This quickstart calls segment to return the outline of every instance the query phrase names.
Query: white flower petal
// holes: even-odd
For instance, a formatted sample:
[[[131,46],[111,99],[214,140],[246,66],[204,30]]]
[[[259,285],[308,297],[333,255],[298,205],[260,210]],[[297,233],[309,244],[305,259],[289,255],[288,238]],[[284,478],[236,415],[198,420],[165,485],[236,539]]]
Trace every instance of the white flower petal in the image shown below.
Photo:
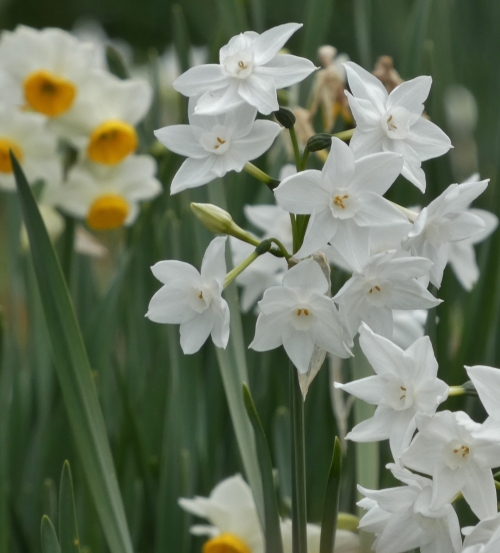
[[[360,346],[364,354],[377,374],[383,376],[399,376],[400,367],[404,364],[404,351],[388,339],[376,334],[368,325],[363,324],[359,331],[360,339]]]
[[[421,161],[417,153],[403,140],[393,140],[386,137],[383,142],[383,149],[401,154],[404,158],[404,164],[401,174],[413,184],[422,192],[425,192],[426,185],[425,174],[421,168]]]
[[[212,240],[206,250],[203,258],[200,272],[203,283],[207,284],[213,281],[215,281],[222,285],[226,276],[225,247],[227,236],[219,236]]]
[[[397,107],[403,107],[411,113],[420,116],[423,110],[423,104],[428,96],[433,79],[429,76],[420,76],[404,82],[397,86],[389,95],[387,102],[387,109],[391,110]]]
[[[322,179],[328,181],[331,188],[345,188],[349,187],[354,175],[355,169],[354,155],[351,149],[341,140],[336,137],[332,138],[331,147],[329,154],[322,170]]]
[[[466,367],[467,373],[475,387],[482,403],[489,415],[500,419],[500,369],[486,366],[476,365],[478,366]]]
[[[350,187],[353,191],[360,192],[367,191],[375,193],[379,195],[384,195],[401,172],[404,161],[402,156],[391,152],[383,152],[356,159],[355,165],[355,173]]]
[[[266,115],[279,109],[279,105],[277,100],[276,87],[272,78],[264,75],[259,75],[254,73],[247,78],[239,83],[238,94],[247,102],[257,108],[259,112]]]
[[[293,33],[303,26],[301,23],[286,23],[272,28],[259,35],[252,44],[255,57],[254,60],[256,64],[261,65],[266,64],[274,58]]]
[[[346,70],[349,86],[354,96],[358,98],[369,100],[379,110],[381,115],[386,111],[386,103],[388,96],[387,91],[379,79],[353,62],[347,62],[343,64]]]
[[[354,153],[356,158],[360,158],[372,154],[378,153],[383,151],[383,143],[386,136],[382,128],[378,129],[376,128],[372,131],[366,131],[356,128],[350,142],[349,146]]]
[[[248,347],[257,351],[267,351],[279,347],[282,343],[282,333],[285,326],[289,321],[290,316],[289,313],[279,312],[267,315],[263,313],[260,313],[257,321],[254,339]]]
[[[186,96],[194,96],[209,90],[214,90],[219,89],[229,84],[230,78],[224,72],[222,67],[218,64],[207,64],[193,67],[189,69],[177,78],[172,85],[177,91]]]
[[[169,260],[165,261],[160,261],[151,267],[153,274],[158,280],[164,284],[169,284],[175,281],[184,282],[186,285],[199,286],[201,282],[200,275],[196,268],[189,264],[188,263],[176,260]]]
[[[358,442],[366,442],[379,441],[388,439],[390,433],[390,429],[393,423],[394,412],[395,411],[385,406],[379,406],[375,411],[374,416],[356,425],[346,437],[348,439]]]
[[[255,67],[254,74],[268,76],[272,78],[276,89],[285,88],[302,81],[316,69],[313,63],[308,59],[287,54],[280,54],[264,65]]]
[[[312,259],[306,259],[288,270],[283,277],[283,286],[288,288],[294,290],[298,297],[302,295],[309,296],[311,293],[324,294],[328,291],[328,282],[319,264]]]
[[[418,121],[411,126],[405,140],[409,145],[417,154],[422,161],[438,157],[448,152],[451,147],[451,142],[448,136],[436,125],[423,117],[420,117]]]
[[[235,80],[231,80],[226,88],[217,90],[204,92],[197,101],[195,109],[195,115],[215,115],[222,114],[243,104],[245,101],[238,92],[239,88],[239,83]]]
[[[196,314],[191,308],[186,291],[179,282],[168,287],[164,286],[157,291],[153,296],[150,302],[146,316],[153,322],[168,324],[180,324],[193,318]]]
[[[387,200],[381,196],[373,192],[363,192],[360,196],[359,208],[354,217],[354,221],[361,226],[387,226],[393,224],[401,224],[406,222],[406,217],[395,207]]]
[[[303,374],[307,372],[314,350],[314,342],[309,332],[306,331],[296,330],[291,324],[285,328],[282,336],[284,349],[292,362],[299,372]]]
[[[211,332],[214,324],[214,314],[211,308],[206,310],[198,314],[190,320],[182,323],[180,326],[180,344],[184,354],[186,355],[195,353],[200,349],[207,339]]]
[[[321,209],[329,205],[331,198],[324,188],[320,185],[321,179],[321,172],[316,170],[308,170],[284,179],[274,191],[277,202],[282,209],[291,213],[304,214],[311,214],[316,210]]]
[[[200,141],[201,136],[204,130],[199,127],[188,125],[172,125],[154,131],[156,138],[166,147],[173,152],[188,157],[201,159],[211,155],[201,146]]]
[[[300,258],[305,257],[319,250],[329,242],[334,236],[338,227],[338,221],[333,217],[329,208],[320,211],[316,211],[312,214],[308,224],[306,232],[302,246],[295,255]]]
[[[427,309],[438,306],[443,300],[437,299],[416,280],[408,280],[410,281],[396,282],[392,285],[390,305],[391,309]]]
[[[465,499],[473,511],[480,520],[496,515],[497,511],[497,502],[496,493],[493,476],[491,469],[485,468],[481,469],[474,462],[470,462],[465,468],[467,471],[467,478],[461,490]]]
[[[350,108],[356,123],[356,129],[363,131],[373,131],[378,130],[382,133],[382,128],[380,122],[381,116],[378,110],[374,107],[373,103],[368,100],[360,98],[356,98],[346,90],[345,95],[347,96]]]
[[[234,141],[231,145],[231,152],[241,157],[245,161],[252,160],[264,154],[272,145],[276,137],[281,131],[281,127],[274,122],[262,120],[256,120],[249,133],[245,136]]]
[[[344,384],[335,382],[335,387],[339,388],[352,395],[370,404],[377,405],[382,402],[387,385],[387,381],[380,376],[376,375],[377,376],[371,376]]]
[[[469,212],[462,212],[452,219],[452,228],[450,237],[450,241],[458,241],[470,238],[484,230],[485,223],[481,218]]]
[[[213,169],[215,162],[215,156],[211,155],[206,158],[202,159],[187,158],[183,163],[172,181],[170,191],[171,195],[175,194],[189,188],[193,188],[209,182],[215,178],[215,175]]]

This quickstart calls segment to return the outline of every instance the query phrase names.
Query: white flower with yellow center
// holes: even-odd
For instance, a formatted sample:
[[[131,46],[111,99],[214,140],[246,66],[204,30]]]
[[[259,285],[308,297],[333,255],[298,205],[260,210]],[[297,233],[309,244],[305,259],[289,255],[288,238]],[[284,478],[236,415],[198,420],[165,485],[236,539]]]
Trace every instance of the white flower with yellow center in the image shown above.
[[[250,31],[235,36],[219,50],[220,63],[203,65],[191,68],[175,80],[173,84],[174,88],[183,95],[190,97],[201,95],[196,104],[196,114],[219,114],[240,105],[247,103],[254,107],[263,114],[268,114],[279,109],[277,98],[277,89],[288,87],[303,80],[317,68],[307,59],[285,54],[278,55],[279,51],[294,32],[300,28],[303,24],[287,23],[270,29],[261,34]]]
[[[54,200],[57,206],[69,214],[77,218],[85,219],[89,227],[94,230],[109,230],[117,228],[123,225],[127,226],[132,224],[138,216],[139,210],[139,202],[154,199],[162,190],[161,185],[155,177],[156,169],[156,162],[150,156],[132,156],[119,165],[109,167],[85,161],[80,162],[73,167],[69,173],[66,182],[60,187]]]
[[[153,273],[164,285],[151,299],[146,316],[154,322],[169,324],[180,324],[180,343],[184,354],[197,353],[210,334],[215,345],[220,348],[226,348],[229,337],[229,308],[222,295],[226,273],[225,250],[226,236],[215,238],[209,245],[204,255],[200,272],[188,263],[175,260],[160,261],[151,268]]]
[[[72,109],[80,94],[81,88],[88,76],[89,71],[97,65],[99,59],[97,49],[91,44],[83,43],[62,29],[50,28],[39,30],[20,25],[12,32],[5,31],[0,41],[0,71],[2,75],[0,88],[4,99],[21,107],[38,112],[50,118],[58,118]]]
[[[105,71],[95,70],[88,75],[79,97],[72,109],[52,123],[56,131],[84,152],[84,156],[93,162],[108,165],[118,164],[135,152],[138,146],[138,138],[135,125],[143,119],[150,106],[152,94],[151,87],[144,80],[121,80]]]
[[[266,351],[282,346],[300,373],[307,373],[316,346],[343,358],[349,357],[349,351],[343,341],[343,333],[339,315],[333,301],[325,295],[329,287],[325,276],[319,264],[312,259],[306,259],[290,269],[283,277],[283,286],[267,289],[262,300],[258,303],[261,312],[257,320],[255,336],[249,347],[257,351]]]
[[[21,165],[29,183],[32,184],[39,179],[51,182],[59,182],[60,178],[61,165],[56,153],[57,143],[56,138],[46,127],[44,118],[34,113],[26,113],[2,106],[0,110],[0,189],[7,190],[15,190],[15,182],[10,155],[11,149]]]
[[[204,535],[210,538],[203,546],[203,553],[264,553],[264,541],[252,493],[249,487],[240,475],[236,475],[219,483],[212,491],[209,497],[196,497],[192,499],[179,498],[179,504],[183,509],[196,516],[207,519],[210,525],[195,525],[191,527],[191,533],[198,535]]]

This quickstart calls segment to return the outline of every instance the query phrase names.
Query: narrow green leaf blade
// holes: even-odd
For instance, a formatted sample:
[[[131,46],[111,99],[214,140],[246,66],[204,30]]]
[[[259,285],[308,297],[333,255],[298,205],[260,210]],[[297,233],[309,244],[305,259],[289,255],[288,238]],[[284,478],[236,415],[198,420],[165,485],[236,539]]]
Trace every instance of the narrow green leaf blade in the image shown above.
[[[41,527],[41,539],[42,549],[43,553],[61,553],[61,551],[55,530],[48,516],[44,515],[42,518]]]
[[[70,466],[68,461],[64,461],[60,484],[59,495],[59,539],[62,553],[79,553],[80,549],[76,517],[76,510],[74,500],[73,484]]]
[[[272,470],[272,463],[268,444],[262,424],[259,417],[250,391],[247,385],[243,384],[242,388],[246,411],[254,429],[256,440],[257,452],[262,479],[262,483],[264,498],[264,511],[265,515],[264,524],[264,532],[266,553],[282,553],[283,549],[279,515]]]
[[[133,553],[132,545],[105,427],[85,348],[72,306],[66,284],[36,203],[24,174],[15,156],[11,155],[13,167],[26,226],[31,246],[31,253],[53,350],[56,369],[74,438],[102,526],[112,553]]]
[[[336,436],[335,440],[332,460],[326,488],[321,528],[320,549],[320,553],[333,553],[335,544],[335,537],[337,526],[340,486],[340,480],[342,465],[342,451],[339,439]]]

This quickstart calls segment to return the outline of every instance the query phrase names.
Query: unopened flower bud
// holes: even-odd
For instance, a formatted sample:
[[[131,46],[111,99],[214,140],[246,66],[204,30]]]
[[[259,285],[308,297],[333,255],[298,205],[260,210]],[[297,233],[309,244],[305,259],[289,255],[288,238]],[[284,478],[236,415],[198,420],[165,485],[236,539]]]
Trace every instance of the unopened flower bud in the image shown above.
[[[216,234],[227,234],[235,237],[243,241],[251,244],[257,246],[260,242],[257,238],[237,225],[233,220],[230,214],[226,211],[215,205],[211,204],[196,203],[192,202],[190,205],[192,211],[200,223],[208,230]]]
[[[307,149],[311,152],[313,152],[325,149],[331,146],[332,140],[332,135],[327,133],[319,133],[311,137],[307,142]]]
[[[288,129],[293,127],[296,121],[295,115],[288,109],[280,106],[279,110],[274,112],[274,115],[277,121],[283,126]]]

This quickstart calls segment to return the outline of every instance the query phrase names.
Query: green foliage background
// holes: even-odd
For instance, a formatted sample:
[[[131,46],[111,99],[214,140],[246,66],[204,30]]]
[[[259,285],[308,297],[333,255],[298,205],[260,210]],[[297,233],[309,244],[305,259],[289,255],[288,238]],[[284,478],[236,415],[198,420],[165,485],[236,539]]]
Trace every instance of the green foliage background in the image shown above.
[[[210,237],[197,223],[189,210],[189,201],[207,201],[228,207],[236,220],[243,225],[242,207],[246,203],[271,201],[270,195],[247,175],[230,174],[222,181],[171,198],[167,187],[181,160],[169,153],[159,158],[159,172],[166,193],[144,209],[139,220],[132,230],[106,236],[113,257],[104,263],[69,253],[62,239],[57,248],[67,277],[98,390],[135,549],[146,552],[199,552],[201,541],[188,536],[189,518],[177,506],[178,496],[206,495],[219,480],[242,470],[213,345],[208,344],[198,355],[186,357],[180,353],[177,328],[153,324],[144,317],[150,297],[159,287],[148,268],[158,260],[176,257],[198,265]],[[158,0],[13,0],[0,4],[0,26],[10,29],[19,24],[71,28],[79,17],[90,16],[101,21],[109,35],[131,42],[138,60],[148,60],[154,78],[156,55],[170,44],[209,44],[212,59],[231,35],[250,28],[258,31],[291,20],[305,23],[288,44],[292,52],[316,60],[317,47],[328,42],[370,70],[379,55],[389,54],[404,79],[430,73],[434,83],[427,110],[433,120],[458,141],[448,126],[444,107],[451,84],[465,85],[474,95],[478,105],[478,123],[472,139],[477,147],[477,170],[492,183],[477,205],[500,214],[499,167],[500,133],[500,3],[489,0],[277,0],[271,3],[264,0],[186,0],[177,4]],[[0,378],[0,553],[26,553],[40,550],[40,521],[43,513],[57,522],[57,483],[65,459],[71,460],[81,547],[94,552],[108,551],[75,447],[55,370],[31,260],[19,251],[20,210],[16,196],[4,194],[0,197],[2,220],[2,259],[3,351]],[[448,268],[438,295],[446,301],[437,310],[440,324],[428,326],[440,365],[440,377],[454,385],[465,381],[464,363],[500,366],[500,341],[498,337],[500,236],[498,232],[477,250],[482,275],[472,294],[464,293]],[[288,364],[281,351],[258,354],[247,351],[249,382],[280,476],[280,501],[283,514],[289,497]],[[336,428],[330,405],[327,371],[324,367],[311,387],[306,404],[306,424],[309,521],[319,522]],[[391,197],[404,205],[428,202],[451,184],[469,176],[453,169],[448,155],[424,164],[429,186],[424,198],[402,178],[393,188]],[[175,101],[169,106],[156,105],[154,115],[145,123],[143,149],[152,144],[152,131],[162,120],[180,118]],[[355,512],[354,472],[346,470],[342,479],[341,510]],[[444,407],[469,411],[478,420],[484,416],[476,399],[450,399]],[[254,315],[243,316],[244,343],[248,344],[253,336]],[[258,162],[275,177],[284,158]],[[343,466],[354,467],[356,450],[350,446]],[[465,524],[474,521],[461,503],[458,508]],[[380,467],[391,459],[382,444]],[[310,82],[305,83],[301,95],[305,100]],[[388,484],[384,471],[381,485]]]

